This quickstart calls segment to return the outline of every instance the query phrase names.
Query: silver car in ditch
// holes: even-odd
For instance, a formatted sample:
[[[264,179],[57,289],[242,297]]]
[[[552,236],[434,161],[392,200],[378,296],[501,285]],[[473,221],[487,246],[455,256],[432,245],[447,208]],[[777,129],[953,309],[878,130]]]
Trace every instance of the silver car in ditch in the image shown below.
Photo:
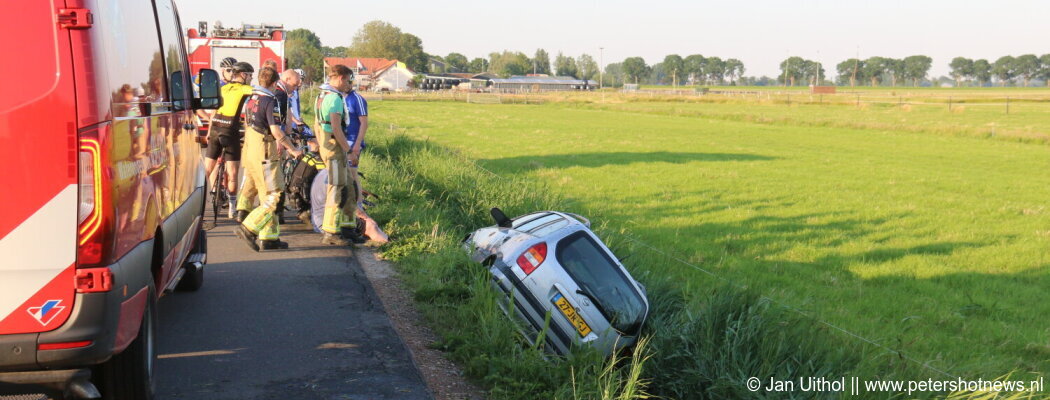
[[[489,267],[493,287],[511,301],[500,301],[504,313],[514,314],[524,322],[522,333],[533,345],[547,326],[544,338],[548,350],[565,355],[575,344],[593,346],[605,354],[610,354],[617,349],[634,344],[648,314],[649,306],[644,287],[632,277],[611,251],[589,228],[591,222],[575,214],[551,211],[536,212],[511,219],[495,208],[491,211],[498,225],[479,229],[464,238],[463,246],[473,260]]]

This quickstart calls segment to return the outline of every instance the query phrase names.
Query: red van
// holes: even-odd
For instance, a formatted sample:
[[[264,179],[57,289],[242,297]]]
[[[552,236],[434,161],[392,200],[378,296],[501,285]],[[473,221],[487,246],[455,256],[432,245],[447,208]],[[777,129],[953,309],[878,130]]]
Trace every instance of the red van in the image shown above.
[[[0,13],[3,90],[0,94],[0,391],[28,387],[21,384],[44,384],[65,392],[67,398],[151,399],[157,298],[177,287],[194,291],[202,284],[207,242],[201,224],[205,195],[201,151],[196,139],[193,110],[219,106],[218,78],[214,70],[200,72],[200,96],[194,97],[181,26],[172,0],[54,0],[17,2],[17,11]]]

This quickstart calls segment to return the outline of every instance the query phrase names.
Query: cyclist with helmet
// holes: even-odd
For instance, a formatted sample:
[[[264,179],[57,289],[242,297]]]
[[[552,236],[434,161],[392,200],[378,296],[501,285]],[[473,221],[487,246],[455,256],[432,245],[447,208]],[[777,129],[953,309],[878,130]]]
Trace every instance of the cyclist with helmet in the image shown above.
[[[237,62],[230,70],[230,81],[221,88],[222,105],[212,118],[208,139],[208,146],[205,156],[205,167],[207,175],[210,176],[215,167],[216,160],[222,155],[226,163],[227,176],[226,185],[229,194],[229,217],[233,219],[236,208],[237,173],[241,156],[240,132],[243,126],[241,115],[241,111],[244,101],[252,94],[253,88],[246,83],[251,81],[254,69],[251,65],[245,62]]]
[[[222,86],[229,82],[232,78],[234,65],[235,66],[239,61],[232,57],[225,57],[220,63],[221,78],[220,82],[220,86]]]

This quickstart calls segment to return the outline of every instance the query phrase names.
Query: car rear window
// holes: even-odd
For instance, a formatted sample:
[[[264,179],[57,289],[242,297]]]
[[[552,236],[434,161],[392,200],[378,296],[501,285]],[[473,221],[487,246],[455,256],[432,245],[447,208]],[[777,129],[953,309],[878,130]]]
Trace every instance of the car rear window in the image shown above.
[[[602,313],[612,324],[615,329],[628,335],[634,335],[640,326],[645,313],[645,304],[640,295],[619,267],[599,245],[583,230],[570,235],[559,241],[556,252],[557,260],[582,289],[592,295],[597,306]]]

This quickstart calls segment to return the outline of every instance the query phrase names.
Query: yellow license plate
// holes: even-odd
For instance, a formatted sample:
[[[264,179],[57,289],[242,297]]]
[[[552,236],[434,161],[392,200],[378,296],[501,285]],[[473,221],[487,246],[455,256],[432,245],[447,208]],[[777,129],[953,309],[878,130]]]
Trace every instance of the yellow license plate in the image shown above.
[[[560,292],[552,300],[553,303],[561,312],[574,326],[581,337],[584,337],[592,331],[588,324],[584,320],[577,312],[576,310]]]

